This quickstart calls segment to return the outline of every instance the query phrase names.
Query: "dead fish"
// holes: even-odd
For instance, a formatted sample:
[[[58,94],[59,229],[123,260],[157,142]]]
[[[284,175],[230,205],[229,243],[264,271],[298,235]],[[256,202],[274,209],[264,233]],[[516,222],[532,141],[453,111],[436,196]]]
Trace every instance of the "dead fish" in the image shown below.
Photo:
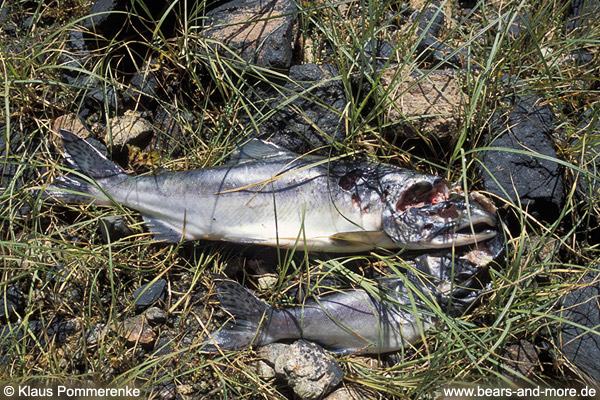
[[[300,305],[276,308],[259,299],[235,281],[219,275],[212,276],[219,304],[231,318],[222,327],[211,334],[201,345],[201,352],[214,353],[222,350],[235,351],[254,346],[258,347],[278,341],[302,339],[318,343],[328,350],[339,353],[377,354],[397,351],[419,340],[428,328],[439,323],[441,314],[456,315],[464,311],[478,296],[486,286],[482,276],[491,260],[500,257],[504,245],[493,240],[467,249],[462,255],[450,254],[421,254],[408,263],[413,266],[405,272],[404,278],[384,278],[373,281],[370,290],[330,288],[319,295],[305,298]],[[474,253],[485,256],[476,263],[469,260]]]
[[[209,337],[200,347],[200,351],[207,353],[215,353],[220,350],[235,351],[254,346],[258,347],[271,343],[284,340],[302,339],[318,343],[328,350],[339,353],[359,353],[366,354],[385,353],[398,350],[418,340],[426,329],[434,323],[434,319],[422,316],[422,310],[415,313],[408,296],[401,296],[403,286],[401,281],[396,281],[396,285],[390,284],[382,295],[389,300],[385,303],[363,290],[340,290],[324,296],[307,300],[303,305],[278,309],[257,298],[247,290],[236,282],[221,276],[214,276],[214,280],[220,306],[230,315],[231,319]]]
[[[42,197],[68,203],[108,205],[119,203],[139,211],[155,240],[173,242],[203,239],[293,248],[297,246],[312,251],[339,252],[360,252],[376,248],[413,250],[461,246],[495,237],[495,217],[474,199],[463,196],[450,196],[445,180],[436,176],[383,164],[363,161],[343,161],[293,153],[270,143],[254,139],[238,150],[229,164],[205,169],[133,176],[126,173],[84,140],[72,132],[61,130],[65,159],[78,174],[61,176],[43,192]]]

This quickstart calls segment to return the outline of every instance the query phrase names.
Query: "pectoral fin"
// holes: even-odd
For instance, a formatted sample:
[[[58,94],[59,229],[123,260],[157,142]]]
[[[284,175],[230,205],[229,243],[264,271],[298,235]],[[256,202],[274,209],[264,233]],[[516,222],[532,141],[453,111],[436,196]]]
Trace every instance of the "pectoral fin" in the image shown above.
[[[153,236],[155,241],[161,241],[175,243],[180,241],[182,237],[182,232],[175,229],[171,227],[162,221],[152,217],[143,216],[144,221],[149,231]]]
[[[390,242],[389,236],[384,231],[353,231],[351,232],[342,232],[334,234],[330,237],[331,241],[341,246],[368,245],[375,247],[387,247],[384,245]]]

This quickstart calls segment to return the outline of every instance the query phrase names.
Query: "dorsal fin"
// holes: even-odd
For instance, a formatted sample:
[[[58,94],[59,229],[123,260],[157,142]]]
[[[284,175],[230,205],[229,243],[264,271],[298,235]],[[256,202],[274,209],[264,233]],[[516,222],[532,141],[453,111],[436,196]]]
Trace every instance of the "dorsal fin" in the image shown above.
[[[237,149],[231,156],[231,161],[240,162],[252,160],[271,159],[281,157],[294,157],[298,155],[288,150],[273,143],[258,139],[253,139]]]

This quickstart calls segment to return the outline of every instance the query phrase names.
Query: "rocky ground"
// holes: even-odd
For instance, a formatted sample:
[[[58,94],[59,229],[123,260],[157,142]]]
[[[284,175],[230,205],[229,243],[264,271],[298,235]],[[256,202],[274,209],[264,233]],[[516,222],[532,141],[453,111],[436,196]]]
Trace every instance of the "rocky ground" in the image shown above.
[[[600,381],[599,234],[600,72],[598,0],[530,4],[493,2],[296,2],[288,0],[160,3],[113,0],[82,1],[6,2],[0,9],[0,64],[2,68],[0,135],[0,368],[2,381],[28,381],[42,386],[67,381],[85,385],[137,385],[148,399],[251,398],[351,399],[441,396],[438,388],[456,381],[504,388],[511,385],[598,385]],[[300,341],[208,357],[198,352],[202,339],[227,318],[210,295],[210,273],[221,273],[240,281],[274,306],[292,305],[294,289],[318,272],[342,266],[357,276],[390,274],[406,255],[371,253],[353,257],[280,253],[276,250],[207,242],[179,245],[153,244],[138,215],[130,210],[84,206],[52,206],[41,201],[33,191],[63,173],[58,129],[75,131],[131,173],[208,167],[222,163],[237,145],[254,136],[267,139],[298,153],[311,151],[325,155],[351,154],[439,174],[460,186],[485,192],[498,208],[507,251],[493,266],[487,289],[464,315],[454,315],[412,348],[400,353],[375,357],[331,355],[314,343]],[[334,284],[349,285],[348,279],[336,274]]]

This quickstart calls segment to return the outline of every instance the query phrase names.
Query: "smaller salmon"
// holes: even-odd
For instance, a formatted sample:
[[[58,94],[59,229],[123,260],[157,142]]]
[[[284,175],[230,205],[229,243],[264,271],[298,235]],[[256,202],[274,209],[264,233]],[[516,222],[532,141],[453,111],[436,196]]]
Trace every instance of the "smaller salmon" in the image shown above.
[[[235,281],[219,275],[213,276],[216,293],[221,307],[230,315],[230,320],[203,342],[202,352],[213,353],[223,350],[236,351],[252,346],[261,346],[278,341],[302,339],[315,342],[336,353],[350,353],[375,354],[392,352],[401,349],[423,337],[426,330],[438,322],[440,313],[454,314],[464,311],[476,298],[482,288],[480,276],[487,269],[470,261],[471,256],[468,252],[461,257],[450,255],[420,255],[413,262],[414,269],[407,271],[406,278],[379,279],[372,287],[377,293],[369,293],[363,289],[341,290],[332,289],[331,293],[307,299],[302,305],[277,309],[259,299]],[[472,252],[486,254],[481,264],[486,264],[497,255],[489,244],[477,246]]]

